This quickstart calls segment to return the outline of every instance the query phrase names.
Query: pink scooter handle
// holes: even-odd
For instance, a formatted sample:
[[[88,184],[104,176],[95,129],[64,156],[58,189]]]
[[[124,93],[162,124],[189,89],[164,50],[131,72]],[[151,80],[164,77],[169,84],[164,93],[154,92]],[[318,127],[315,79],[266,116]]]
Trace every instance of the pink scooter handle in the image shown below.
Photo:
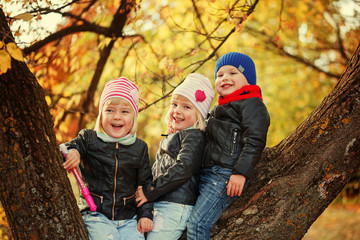
[[[96,211],[96,206],[92,198],[88,189],[82,179],[77,168],[74,168],[69,171],[72,172],[78,184],[83,195],[84,195],[85,199],[89,206],[91,211]],[[60,146],[60,150],[65,158],[66,158],[69,152],[67,148],[64,144],[61,144]]]

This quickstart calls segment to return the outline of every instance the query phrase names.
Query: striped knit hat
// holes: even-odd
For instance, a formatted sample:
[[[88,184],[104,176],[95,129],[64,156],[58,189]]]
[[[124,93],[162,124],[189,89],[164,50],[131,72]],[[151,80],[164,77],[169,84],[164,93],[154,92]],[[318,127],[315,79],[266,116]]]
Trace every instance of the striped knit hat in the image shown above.
[[[118,97],[124,99],[129,102],[133,109],[137,117],[138,115],[139,95],[139,91],[137,86],[124,77],[120,77],[109,81],[106,83],[101,95],[100,99],[99,108],[99,112],[101,112],[101,110],[104,104],[107,100],[111,98]]]
[[[190,100],[199,111],[204,118],[205,119],[209,111],[212,101],[214,97],[214,92],[213,88],[209,79],[202,75],[197,73],[190,73],[185,79],[178,87],[174,90],[173,95],[175,94],[183,96]]]

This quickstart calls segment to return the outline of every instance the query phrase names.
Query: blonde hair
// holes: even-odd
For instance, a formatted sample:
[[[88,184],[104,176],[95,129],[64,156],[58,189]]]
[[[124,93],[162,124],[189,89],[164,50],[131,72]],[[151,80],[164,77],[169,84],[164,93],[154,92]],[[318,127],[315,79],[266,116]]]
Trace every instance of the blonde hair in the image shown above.
[[[199,110],[198,110],[194,104],[192,104],[190,100],[185,97],[181,95],[175,94],[173,94],[172,97],[172,99],[179,99],[184,98],[188,100],[193,106],[196,110],[195,120],[194,123],[193,127],[197,129],[204,130],[205,126],[204,119],[202,115]],[[168,126],[168,124],[170,120],[169,112],[171,111],[168,111],[165,118],[165,122]]]
[[[105,101],[105,103],[101,106],[99,114],[98,114],[94,129],[95,131],[100,132],[106,134],[106,133],[103,128],[101,123],[102,119],[102,111],[104,106],[107,105],[113,104],[115,105],[119,104],[123,104],[131,107],[131,110],[134,116],[133,123],[133,125],[129,133],[129,134],[133,134],[136,133],[137,129],[137,115],[136,115],[134,110],[131,105],[128,101],[122,98],[118,97],[112,97],[114,98],[109,98],[109,99]]]

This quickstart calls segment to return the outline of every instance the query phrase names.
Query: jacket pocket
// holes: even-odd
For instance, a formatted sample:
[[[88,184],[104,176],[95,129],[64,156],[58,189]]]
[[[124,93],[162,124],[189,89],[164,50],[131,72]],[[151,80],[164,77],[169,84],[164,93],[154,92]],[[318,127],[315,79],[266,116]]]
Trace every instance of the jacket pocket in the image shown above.
[[[101,195],[100,195],[90,192],[90,194],[93,198],[94,202],[97,207],[97,211],[99,211],[99,213],[102,209],[103,201],[104,197]]]
[[[128,197],[123,197],[123,202],[124,206],[128,205],[132,205],[132,207],[135,203],[135,192],[134,194]]]

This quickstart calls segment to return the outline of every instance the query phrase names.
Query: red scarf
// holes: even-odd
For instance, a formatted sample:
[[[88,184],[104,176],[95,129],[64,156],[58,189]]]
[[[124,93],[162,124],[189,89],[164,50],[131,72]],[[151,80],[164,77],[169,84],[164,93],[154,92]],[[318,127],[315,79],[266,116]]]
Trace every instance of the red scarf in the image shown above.
[[[219,96],[218,103],[219,105],[223,105],[228,103],[231,102],[243,99],[246,99],[256,97],[262,100],[263,101],[260,87],[257,85],[247,85],[236,91],[226,96]]]

